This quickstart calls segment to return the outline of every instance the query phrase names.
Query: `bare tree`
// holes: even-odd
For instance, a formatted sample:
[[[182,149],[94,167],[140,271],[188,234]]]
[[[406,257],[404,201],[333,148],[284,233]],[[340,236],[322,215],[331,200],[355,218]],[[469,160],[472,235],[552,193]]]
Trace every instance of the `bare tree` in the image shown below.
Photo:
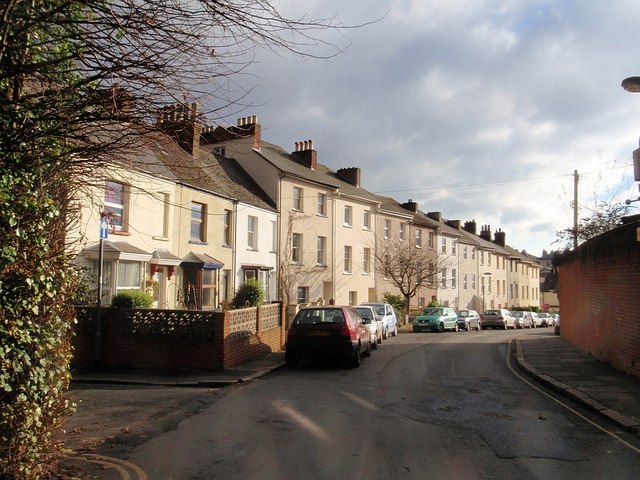
[[[404,298],[408,309],[411,300],[422,288],[434,288],[438,283],[442,270],[451,266],[451,261],[449,257],[445,258],[439,255],[435,249],[418,248],[410,242],[395,239],[381,242],[374,251],[376,273],[386,279],[398,289]]]
[[[352,28],[335,24],[333,19],[286,18],[267,0],[144,0],[10,0],[2,3],[0,30],[0,230],[3,234],[0,256],[0,353],[0,430],[0,478],[42,478],[52,463],[46,460],[54,449],[52,435],[68,407],[63,393],[69,382],[70,332],[74,316],[70,300],[74,288],[63,238],[76,213],[69,209],[69,196],[83,187],[79,181],[100,166],[136,151],[137,141],[161,124],[155,120],[159,106],[197,98],[210,116],[232,105],[242,108],[243,93],[230,91],[234,75],[246,72],[258,48],[269,48],[292,54],[329,58],[341,50],[319,38],[323,30]],[[180,129],[180,118],[172,118],[174,128]]]

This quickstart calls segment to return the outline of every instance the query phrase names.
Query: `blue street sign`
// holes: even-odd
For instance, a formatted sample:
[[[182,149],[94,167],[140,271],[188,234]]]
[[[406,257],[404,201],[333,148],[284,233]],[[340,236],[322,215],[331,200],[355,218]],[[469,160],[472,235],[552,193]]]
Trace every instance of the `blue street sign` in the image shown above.
[[[108,223],[103,217],[100,222],[100,239],[108,239]]]

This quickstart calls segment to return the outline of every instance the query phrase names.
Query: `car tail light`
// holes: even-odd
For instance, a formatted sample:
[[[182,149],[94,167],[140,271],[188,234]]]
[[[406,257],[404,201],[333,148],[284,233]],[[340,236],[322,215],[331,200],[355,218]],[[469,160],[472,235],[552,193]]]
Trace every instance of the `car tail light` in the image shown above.
[[[289,328],[287,334],[287,338],[295,337],[297,334],[296,329],[294,328]]]
[[[352,340],[354,340],[358,338],[356,330],[351,328],[349,325],[343,325],[340,331],[340,336],[343,337],[347,337],[351,339]]]
[[[484,320],[485,317],[484,314],[482,315],[480,315],[481,320]]]
[[[500,320],[504,320],[504,318],[501,314],[498,319]]]

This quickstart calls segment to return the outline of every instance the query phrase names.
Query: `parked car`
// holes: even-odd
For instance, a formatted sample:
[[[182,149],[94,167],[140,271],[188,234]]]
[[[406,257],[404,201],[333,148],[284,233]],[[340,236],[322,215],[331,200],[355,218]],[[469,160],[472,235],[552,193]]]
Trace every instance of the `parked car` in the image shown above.
[[[560,316],[558,315],[555,322],[554,329],[554,334],[556,335],[560,335]]]
[[[356,310],[350,306],[325,305],[319,306],[304,307],[298,311],[287,333],[287,339],[285,349],[285,362],[293,367],[297,366],[302,358],[344,359],[349,361],[352,367],[359,367],[362,356],[371,355],[372,347],[370,332]]]
[[[468,331],[475,329],[479,331],[481,328],[481,322],[479,314],[475,310],[469,309],[462,309],[455,311],[458,318],[458,328]]]
[[[541,326],[541,320],[538,316],[537,312],[531,312],[533,322],[533,328],[536,328]]]
[[[365,324],[370,331],[372,344],[373,349],[377,349],[377,345],[382,343],[383,323],[372,306],[356,306],[355,309],[363,320]]]
[[[455,311],[448,307],[430,307],[425,310],[423,314],[416,317],[413,322],[413,331],[416,332],[427,330],[434,332],[442,332],[445,330],[452,330],[459,331],[458,322],[458,318]]]
[[[361,305],[365,306],[369,306],[373,307],[383,323],[383,339],[387,339],[389,334],[396,336],[398,332],[398,329],[396,313],[391,305],[387,303],[372,302],[368,302]]]
[[[534,319],[532,313],[534,312],[526,311],[514,311],[512,313],[515,319],[515,328],[534,328]]]
[[[552,326],[553,324],[553,320],[550,314],[546,312],[539,312],[538,315],[540,322],[540,326],[545,327]]]
[[[503,328],[501,329],[515,328],[515,319],[509,311],[505,309],[488,309],[481,316],[481,329],[492,328]]]
[[[551,313],[550,315],[552,318],[552,326],[553,324],[554,328],[559,321],[559,314],[555,313]]]

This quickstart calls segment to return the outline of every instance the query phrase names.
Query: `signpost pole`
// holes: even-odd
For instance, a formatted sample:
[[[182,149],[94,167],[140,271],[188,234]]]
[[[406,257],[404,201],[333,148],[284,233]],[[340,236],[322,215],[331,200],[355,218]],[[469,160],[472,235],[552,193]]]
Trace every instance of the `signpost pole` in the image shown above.
[[[99,254],[98,257],[98,282],[96,308],[96,322],[94,354],[94,362],[99,362],[101,355],[102,329],[102,307],[101,303],[102,297],[103,273],[103,264],[104,240],[108,238],[108,224],[105,218],[101,216],[100,227]]]

